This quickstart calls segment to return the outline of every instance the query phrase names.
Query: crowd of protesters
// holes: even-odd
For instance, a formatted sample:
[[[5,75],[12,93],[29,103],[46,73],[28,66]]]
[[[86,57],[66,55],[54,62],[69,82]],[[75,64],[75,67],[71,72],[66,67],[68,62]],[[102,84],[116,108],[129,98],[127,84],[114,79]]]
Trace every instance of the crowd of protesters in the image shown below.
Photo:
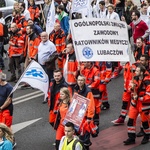
[[[71,12],[72,1],[62,0],[60,3],[54,2],[56,12],[54,29],[49,33],[46,32],[46,25],[49,11],[52,1],[50,0],[44,0],[44,4],[40,6],[35,4],[35,0],[28,0],[28,8],[23,0],[14,2],[14,8],[12,12],[13,19],[8,30],[8,35],[0,35],[0,69],[4,71],[5,67],[3,57],[3,53],[8,54],[9,59],[9,63],[8,67],[11,75],[8,82],[17,82],[21,75],[24,69],[26,69],[32,60],[36,61],[40,64],[47,74],[49,79],[49,83],[48,98],[42,103],[47,103],[49,108],[49,122],[50,124],[56,132],[56,150],[60,149],[65,150],[68,148],[73,147],[75,139],[74,140],[73,134],[78,135],[77,139],[81,141],[83,145],[77,141],[76,149],[81,149],[84,147],[88,150],[92,144],[89,136],[96,137],[98,136],[100,123],[99,120],[101,110],[105,111],[110,108],[108,97],[107,84],[113,79],[118,77],[122,69],[124,68],[123,78],[124,76],[124,89],[122,99],[122,109],[119,118],[113,121],[114,125],[124,124],[126,116],[129,115],[127,126],[128,138],[124,143],[126,145],[134,144],[135,142],[136,136],[143,136],[141,144],[145,144],[149,142],[150,132],[150,59],[149,33],[150,21],[150,0],[145,0],[141,1],[141,8],[137,7],[132,0],[93,0],[91,3],[91,14],[93,18],[101,18],[125,21],[128,27],[129,39],[136,62],[131,65],[128,61],[123,67],[121,62],[110,62],[112,60],[95,62],[78,62],[76,58],[72,37],[69,25],[69,20],[87,17],[78,12]],[[89,99],[90,101],[81,125],[75,132],[74,125],[70,123],[65,125],[63,122],[74,93],[76,93]],[[8,122],[3,121],[4,119],[0,118],[0,122],[5,123],[9,128],[12,123],[12,106],[12,95],[9,95],[11,87],[6,81],[6,75],[2,73],[0,75],[0,115],[6,111],[10,112]],[[136,121],[138,114],[140,114],[141,120],[141,131],[136,135]],[[6,25],[1,12],[0,11],[0,24]],[[8,44],[9,46],[8,50],[4,50],[4,44]],[[22,88],[31,87],[26,82],[22,87]],[[4,91],[7,92],[4,99]],[[9,86],[8,90],[4,87]]]

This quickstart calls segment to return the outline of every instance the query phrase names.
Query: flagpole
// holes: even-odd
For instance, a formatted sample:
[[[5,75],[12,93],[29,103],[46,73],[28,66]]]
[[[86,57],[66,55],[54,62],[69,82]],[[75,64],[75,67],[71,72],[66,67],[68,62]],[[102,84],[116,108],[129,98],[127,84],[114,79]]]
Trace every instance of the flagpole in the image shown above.
[[[42,14],[44,27],[46,28],[46,22],[43,11],[42,6],[40,3],[40,9]]]

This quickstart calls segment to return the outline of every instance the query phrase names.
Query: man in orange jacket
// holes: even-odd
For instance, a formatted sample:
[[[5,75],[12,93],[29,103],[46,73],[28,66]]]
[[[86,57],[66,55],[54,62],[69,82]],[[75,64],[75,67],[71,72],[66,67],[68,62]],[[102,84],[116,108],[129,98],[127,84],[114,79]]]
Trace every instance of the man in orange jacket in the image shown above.
[[[64,67],[63,71],[63,75],[65,79],[65,80],[72,89],[73,91],[74,89],[75,84],[76,86],[76,80],[78,72],[78,61],[77,63],[75,52],[73,47],[73,43],[69,43],[69,45],[68,43],[65,50],[64,50],[66,54],[63,64],[65,65],[63,65]]]
[[[135,71],[135,73],[134,80],[130,82],[131,96],[131,104],[129,110],[129,119],[127,124],[128,128],[128,139],[123,143],[126,145],[134,144],[135,143],[136,133],[135,135],[136,127],[136,120],[139,113],[141,118],[142,124],[144,131],[145,134],[143,140],[142,138],[141,144],[145,144],[149,142],[150,130],[150,123],[149,125],[150,118],[149,114],[150,110],[150,74],[146,71],[145,67],[140,64],[141,65],[138,65]]]
[[[108,95],[107,88],[107,84],[110,82],[112,74],[112,63],[110,62],[99,62],[95,64],[98,66],[98,67],[100,71],[100,82],[99,89],[102,94],[101,101],[102,101],[102,105],[101,110],[105,110],[109,109],[110,105],[108,101]]]
[[[130,82],[135,74],[136,67],[140,64],[141,64],[145,67],[148,72],[150,72],[148,65],[148,61],[149,59],[148,55],[141,55],[140,60],[140,62],[135,63],[131,65],[130,64],[129,62],[126,63],[124,67],[124,91],[122,97],[122,108],[119,118],[111,122],[115,125],[121,125],[125,123],[125,119],[127,115],[131,101],[131,92],[129,88],[129,86]],[[141,130],[137,135],[138,137],[143,135],[143,129],[141,129]]]
[[[54,28],[54,30],[50,33],[49,37],[51,42],[53,42],[55,44],[58,55],[59,54],[65,49],[66,45],[65,41],[66,39],[65,33],[64,32],[61,28],[60,24],[59,23],[55,23]],[[57,64],[58,62],[58,68],[61,70],[63,70],[63,61],[62,57],[59,57]]]
[[[58,106],[60,93],[60,89],[63,87],[68,87],[68,86],[64,79],[61,71],[59,70],[55,70],[53,74],[54,75],[54,79],[51,80],[48,92],[48,97],[49,113],[49,123],[53,126],[55,121],[57,112],[58,110]]]
[[[25,61],[24,68],[26,68],[32,60],[36,60],[37,59],[38,47],[40,43],[40,41],[38,37],[34,31],[34,26],[32,25],[28,25],[26,28],[26,32],[27,34],[25,44],[24,52],[24,56],[26,57]]]
[[[22,53],[23,55],[24,43],[24,39],[22,35],[22,32],[18,28],[16,23],[12,23],[11,26],[11,34],[12,32],[9,42],[9,65],[11,73],[11,77],[9,81],[9,82],[13,82],[13,81],[17,82],[18,78],[20,78],[22,72],[21,69],[20,60]],[[14,65],[15,64],[16,66],[17,71],[18,69],[18,77],[16,78],[15,70]]]
[[[89,128],[89,123],[93,120],[95,112],[95,107],[94,98],[90,88],[86,85],[86,78],[84,76],[80,75],[79,75],[77,79],[77,85],[75,87],[75,92],[89,99],[90,100],[87,111],[86,112],[81,126],[79,127],[82,128]],[[83,133],[84,134],[80,136],[80,138],[83,142],[87,150],[88,150],[90,145],[92,144],[90,140],[90,133],[87,131]]]
[[[101,94],[99,90],[100,80],[100,72],[97,66],[94,65],[94,62],[86,62],[82,63],[84,64],[84,69],[81,70],[81,75],[85,76],[86,80],[85,82],[89,88],[90,88],[92,92],[94,97],[95,107],[95,112],[94,121],[98,126],[99,124],[99,119],[100,111],[101,101],[100,103]]]

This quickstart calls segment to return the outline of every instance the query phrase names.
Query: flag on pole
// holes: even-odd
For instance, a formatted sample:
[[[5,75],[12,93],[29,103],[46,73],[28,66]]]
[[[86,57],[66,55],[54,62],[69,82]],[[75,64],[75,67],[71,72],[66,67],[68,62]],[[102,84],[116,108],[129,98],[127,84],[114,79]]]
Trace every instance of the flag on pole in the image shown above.
[[[43,93],[44,91],[45,97],[46,100],[49,84],[49,80],[47,75],[43,68],[41,67],[42,66],[35,61],[33,59],[32,61],[26,69],[14,87],[11,93],[12,93],[16,90],[18,86],[21,82],[25,82],[29,84],[31,87],[41,90]]]
[[[91,17],[89,16],[91,16],[90,13],[90,0],[83,0],[81,1],[77,0],[73,0],[72,3],[72,12],[77,12],[82,13],[82,17],[85,16]]]
[[[52,2],[50,8],[48,12],[46,23],[46,31],[48,34],[52,32],[51,31],[54,29],[55,19],[55,9],[54,0],[52,0]]]

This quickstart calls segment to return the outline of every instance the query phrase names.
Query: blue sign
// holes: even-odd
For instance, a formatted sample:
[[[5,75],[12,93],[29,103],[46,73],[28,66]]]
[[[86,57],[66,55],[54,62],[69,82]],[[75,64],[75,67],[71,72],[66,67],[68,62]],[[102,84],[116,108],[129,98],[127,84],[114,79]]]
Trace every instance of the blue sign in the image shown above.
[[[31,68],[26,71],[24,77],[22,78],[32,78],[43,81],[43,82],[47,82],[48,80],[46,75],[47,74],[43,72],[40,68],[34,68],[36,67],[32,68]]]
[[[85,58],[89,59],[93,57],[93,52],[91,48],[87,47],[85,47],[84,49],[83,47],[82,53]]]

